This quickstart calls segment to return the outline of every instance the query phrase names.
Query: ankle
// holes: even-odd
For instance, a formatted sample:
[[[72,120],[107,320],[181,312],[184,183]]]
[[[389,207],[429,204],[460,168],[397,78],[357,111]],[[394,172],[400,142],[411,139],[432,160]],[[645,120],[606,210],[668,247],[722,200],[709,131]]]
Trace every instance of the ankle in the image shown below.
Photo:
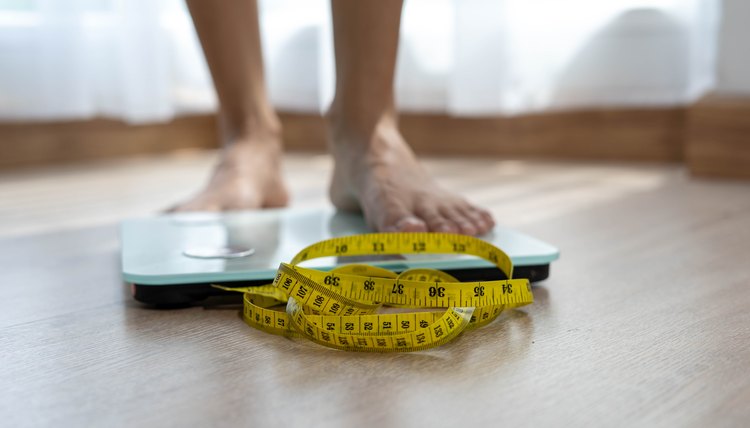
[[[253,115],[244,115],[240,118],[234,118],[229,115],[222,112],[219,116],[219,125],[225,146],[240,144],[247,145],[280,146],[282,134],[282,127],[280,119],[273,110],[267,112]]]
[[[380,109],[370,109],[359,106],[357,107],[347,106],[335,99],[326,115],[331,143],[335,146],[341,143],[363,145],[370,145],[374,136],[379,132],[391,129],[396,130],[398,121],[395,109],[391,106]]]

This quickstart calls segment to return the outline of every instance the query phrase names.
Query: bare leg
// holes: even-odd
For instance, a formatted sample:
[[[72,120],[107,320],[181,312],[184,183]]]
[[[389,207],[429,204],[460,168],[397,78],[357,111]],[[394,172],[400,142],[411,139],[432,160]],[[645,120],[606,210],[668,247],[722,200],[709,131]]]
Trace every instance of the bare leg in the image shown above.
[[[219,162],[211,179],[203,191],[190,200],[174,208],[179,211],[192,210],[218,210],[272,207],[287,205],[288,196],[281,174],[281,126],[267,95],[264,78],[257,7],[256,0],[213,1],[209,0],[187,0],[188,5],[211,72],[220,103],[220,125],[224,148]]]
[[[330,191],[333,204],[342,209],[361,209],[370,226],[380,231],[437,231],[479,234],[490,230],[495,223],[488,212],[472,205],[459,196],[443,189],[424,171],[398,130],[393,91],[393,82],[402,5],[402,0],[332,0],[337,79],[336,94],[329,113],[330,144],[336,163]]]

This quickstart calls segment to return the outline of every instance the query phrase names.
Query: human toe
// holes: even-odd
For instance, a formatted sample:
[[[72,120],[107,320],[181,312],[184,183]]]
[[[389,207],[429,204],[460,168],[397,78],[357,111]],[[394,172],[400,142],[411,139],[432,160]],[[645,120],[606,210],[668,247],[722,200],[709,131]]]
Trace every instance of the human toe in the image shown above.
[[[447,206],[440,209],[443,216],[453,222],[456,226],[459,233],[469,235],[476,235],[480,230],[475,221],[454,207]]]
[[[426,224],[428,229],[432,232],[455,233],[459,232],[459,228],[453,221],[441,214],[437,208],[432,206],[422,206],[417,210],[417,214]]]
[[[477,230],[477,234],[484,234],[491,230],[495,224],[493,217],[489,212],[483,209],[475,207],[471,205],[466,205],[460,209],[461,213],[467,218],[471,219]]]
[[[400,204],[378,205],[376,210],[365,210],[365,215],[375,227],[378,231],[385,232],[425,232],[429,229],[423,220],[413,215],[410,211]]]
[[[393,231],[404,232],[425,232],[428,230],[427,226],[425,222],[416,217],[412,216],[408,216],[401,219],[395,223],[392,227]]]

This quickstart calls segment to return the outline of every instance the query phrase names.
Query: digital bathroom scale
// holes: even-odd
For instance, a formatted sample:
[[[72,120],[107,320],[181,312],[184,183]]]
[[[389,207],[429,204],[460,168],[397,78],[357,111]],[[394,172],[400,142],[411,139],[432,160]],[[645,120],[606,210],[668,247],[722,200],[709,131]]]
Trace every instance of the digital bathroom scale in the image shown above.
[[[268,209],[264,210],[215,213],[177,213],[124,221],[121,225],[121,238],[123,279],[132,285],[133,296],[138,301],[159,306],[202,304],[207,298],[219,297],[240,299],[240,294],[213,288],[212,284],[236,287],[267,284],[272,280],[280,263],[290,261],[297,252],[309,245],[328,238],[372,232],[359,214],[343,213],[330,209]],[[326,270],[348,263],[366,263],[380,266],[399,272],[410,268],[425,267],[443,270],[463,281],[501,279],[502,272],[487,261],[467,255],[412,254],[363,257],[332,257],[309,260],[303,266]],[[498,227],[481,237],[504,250],[514,262],[514,276],[536,282],[548,277],[550,263],[559,257],[559,251],[549,244],[514,230]]]

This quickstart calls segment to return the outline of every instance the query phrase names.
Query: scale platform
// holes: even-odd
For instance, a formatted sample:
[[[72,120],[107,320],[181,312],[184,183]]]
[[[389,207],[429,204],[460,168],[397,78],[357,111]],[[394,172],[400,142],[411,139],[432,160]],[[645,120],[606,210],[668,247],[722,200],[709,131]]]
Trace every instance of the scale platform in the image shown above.
[[[269,209],[265,210],[215,213],[177,213],[123,221],[121,228],[122,266],[123,279],[131,284],[134,298],[145,303],[160,306],[181,306],[206,303],[206,299],[221,297],[222,301],[240,298],[240,294],[213,288],[211,284],[238,287],[267,284],[272,280],[280,263],[290,261],[295,254],[308,245],[330,238],[372,232],[359,214],[337,212],[332,209]],[[306,261],[303,266],[324,270],[329,270],[346,263],[366,263],[381,266],[397,272],[412,268],[433,268],[445,271],[463,281],[501,279],[502,272],[485,260],[465,255],[418,254],[363,257],[330,257]],[[480,237],[504,250],[514,262],[514,276],[536,282],[548,278],[550,263],[559,257],[558,248],[515,230],[499,227]]]

